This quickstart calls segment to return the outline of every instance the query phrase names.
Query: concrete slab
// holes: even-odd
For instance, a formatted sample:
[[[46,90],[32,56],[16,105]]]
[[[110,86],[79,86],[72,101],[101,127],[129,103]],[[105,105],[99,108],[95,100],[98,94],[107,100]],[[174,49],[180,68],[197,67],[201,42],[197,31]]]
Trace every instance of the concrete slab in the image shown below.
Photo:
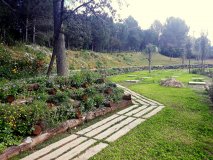
[[[61,155],[69,150],[85,141],[87,142],[86,140],[88,139],[84,137],[80,137],[75,140],[54,151],[49,154],[48,154],[45,156],[41,158],[38,159],[40,160],[47,160],[54,159]]]
[[[58,160],[69,160],[73,158],[83,151],[85,150],[92,145],[97,142],[96,140],[92,139],[89,140],[81,144],[69,151],[57,158],[55,159]]]
[[[138,118],[150,111],[154,109],[155,108],[157,107],[155,106],[150,106],[140,112],[137,113],[133,115],[133,116]]]
[[[73,134],[73,135],[67,137],[63,139],[48,146],[42,149],[37,151],[22,159],[23,160],[33,160],[38,158],[44,155],[45,155],[55,149],[62,146],[63,145],[77,138],[78,136]]]
[[[128,112],[133,109],[138,107],[138,105],[135,105],[131,106],[125,109],[118,112],[116,113],[119,114],[126,114],[124,113]]]
[[[86,150],[86,152],[85,152],[79,156],[75,158],[73,159],[75,160],[87,160],[102,150],[108,146],[108,144],[104,143],[100,143]]]
[[[126,126],[110,136],[110,137],[107,138],[106,141],[111,142],[115,141],[116,140],[124,135],[134,128],[138,125],[145,121],[145,119],[138,119],[134,120],[134,121],[130,123]]]
[[[99,127],[100,126],[101,126],[114,119],[118,117],[118,116],[120,116],[115,114],[107,118],[92,125],[78,132],[77,133],[77,134],[81,134],[82,135],[94,129]]]
[[[137,108],[125,114],[126,116],[130,116],[134,115],[134,114],[139,112],[143,110],[148,106],[144,105],[142,106]]]
[[[139,80],[126,80],[125,82],[133,83],[137,83],[141,81]]]
[[[191,81],[187,84],[192,85],[206,85],[206,82],[195,82]]]
[[[152,116],[156,114],[164,108],[164,106],[160,106],[158,107],[152,111],[142,117],[142,118],[146,118],[146,119],[151,117]]]
[[[94,138],[99,140],[103,139],[117,131],[121,128],[128,124],[134,120],[136,119],[132,117],[128,117],[128,118],[115,125],[111,127],[105,131],[101,133],[94,137]]]
[[[92,137],[105,130],[111,126],[121,121],[122,120],[123,120],[127,117],[123,115],[122,115],[118,117],[99,127],[85,134],[85,136],[90,137]]]

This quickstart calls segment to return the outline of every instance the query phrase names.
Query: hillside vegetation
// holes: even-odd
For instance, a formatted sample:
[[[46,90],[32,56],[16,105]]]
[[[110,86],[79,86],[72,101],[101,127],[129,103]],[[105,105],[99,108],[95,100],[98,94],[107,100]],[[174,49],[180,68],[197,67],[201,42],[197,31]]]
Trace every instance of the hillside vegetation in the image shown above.
[[[15,46],[11,47],[0,44],[0,73],[2,77],[10,78],[17,77],[23,77],[45,73],[46,69],[47,69],[50,58],[52,52],[50,48],[43,47],[36,45],[31,45],[19,44]],[[106,68],[120,67],[139,66],[144,66],[148,65],[147,54],[140,52],[133,52],[111,53],[101,53],[84,50],[79,51],[75,51],[67,50],[67,54],[69,66],[70,69],[80,69],[87,68],[85,69]],[[158,53],[154,53],[152,60],[152,65],[172,65],[181,64],[182,60],[179,58],[170,58],[162,55]],[[200,63],[197,61],[192,59],[192,64]],[[213,60],[207,60],[206,63],[212,64]],[[187,61],[184,62],[188,63]]]

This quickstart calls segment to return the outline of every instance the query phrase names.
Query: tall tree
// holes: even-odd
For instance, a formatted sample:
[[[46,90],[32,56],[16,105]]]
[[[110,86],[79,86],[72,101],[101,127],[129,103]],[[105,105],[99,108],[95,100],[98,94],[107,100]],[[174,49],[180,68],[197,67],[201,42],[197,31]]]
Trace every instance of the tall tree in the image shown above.
[[[186,39],[189,29],[189,28],[182,19],[178,18],[171,17],[167,19],[166,23],[163,28],[162,34],[160,37],[160,52],[165,55],[167,56],[180,57],[184,60],[184,48]]]
[[[152,59],[152,54],[157,51],[156,47],[157,48],[156,46],[152,44],[147,44],[149,45],[146,45],[145,51],[148,55],[148,58],[147,58],[149,65],[149,73],[151,73],[151,69]]]
[[[150,29],[151,30],[157,34],[158,38],[159,38],[162,33],[163,29],[163,25],[162,24],[159,20],[155,20],[151,26]]]
[[[210,42],[209,41],[207,37],[208,34],[203,32],[202,31],[200,38],[200,46],[201,60],[201,64],[203,71],[204,69],[204,62],[206,58],[208,51]]]
[[[186,56],[188,60],[188,62],[189,74],[191,71],[191,59],[193,55],[192,52],[192,47],[193,47],[191,38],[189,37],[188,36],[185,47],[186,52]]]
[[[94,14],[109,11],[113,16],[115,12],[110,2],[112,1],[108,0],[97,0],[99,1],[91,0],[83,0],[69,1],[69,3],[67,3],[67,7],[69,11],[67,15],[67,13],[64,4],[64,0],[53,0],[53,4],[54,24],[54,41],[53,52],[49,67],[47,74],[49,75],[55,58],[56,57],[57,70],[57,74],[60,76],[66,76],[68,73],[66,63],[65,46],[63,29],[62,26],[63,20],[70,16],[70,13],[77,13],[75,12],[82,13],[86,13],[84,14],[92,13]]]

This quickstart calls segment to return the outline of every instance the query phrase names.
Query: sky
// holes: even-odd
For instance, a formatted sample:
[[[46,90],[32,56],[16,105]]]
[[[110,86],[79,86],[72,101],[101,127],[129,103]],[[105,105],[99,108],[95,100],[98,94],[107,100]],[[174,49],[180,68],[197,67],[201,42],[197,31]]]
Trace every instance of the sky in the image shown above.
[[[127,5],[123,5],[119,11],[118,9],[118,14],[120,14],[121,18],[126,18],[130,15],[136,19],[142,29],[148,29],[155,19],[161,21],[161,23],[165,23],[166,19],[171,16],[176,17],[183,19],[190,28],[190,32],[189,34],[196,37],[199,37],[201,32],[204,31],[204,32],[208,32],[208,37],[211,41],[212,43],[210,44],[213,44],[213,0],[124,0],[128,3],[128,8]]]

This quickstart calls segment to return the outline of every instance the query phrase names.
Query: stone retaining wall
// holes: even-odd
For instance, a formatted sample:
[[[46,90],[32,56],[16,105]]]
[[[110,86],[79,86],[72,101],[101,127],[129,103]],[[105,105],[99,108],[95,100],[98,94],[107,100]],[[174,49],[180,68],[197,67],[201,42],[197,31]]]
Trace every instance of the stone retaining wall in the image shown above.
[[[100,69],[94,69],[93,71],[99,72],[101,73],[109,76],[110,75],[115,75],[125,73],[131,72],[144,70],[148,70],[149,67],[147,66],[133,66],[131,67],[126,67],[116,68]],[[169,69],[185,69],[189,68],[189,65],[170,65],[162,66],[164,65],[159,65],[157,66],[152,66],[152,70],[156,70]],[[196,65],[191,65],[191,69],[199,68],[203,68],[202,67],[200,64],[194,64]],[[203,67],[206,68],[213,68],[213,64],[205,64]]]

